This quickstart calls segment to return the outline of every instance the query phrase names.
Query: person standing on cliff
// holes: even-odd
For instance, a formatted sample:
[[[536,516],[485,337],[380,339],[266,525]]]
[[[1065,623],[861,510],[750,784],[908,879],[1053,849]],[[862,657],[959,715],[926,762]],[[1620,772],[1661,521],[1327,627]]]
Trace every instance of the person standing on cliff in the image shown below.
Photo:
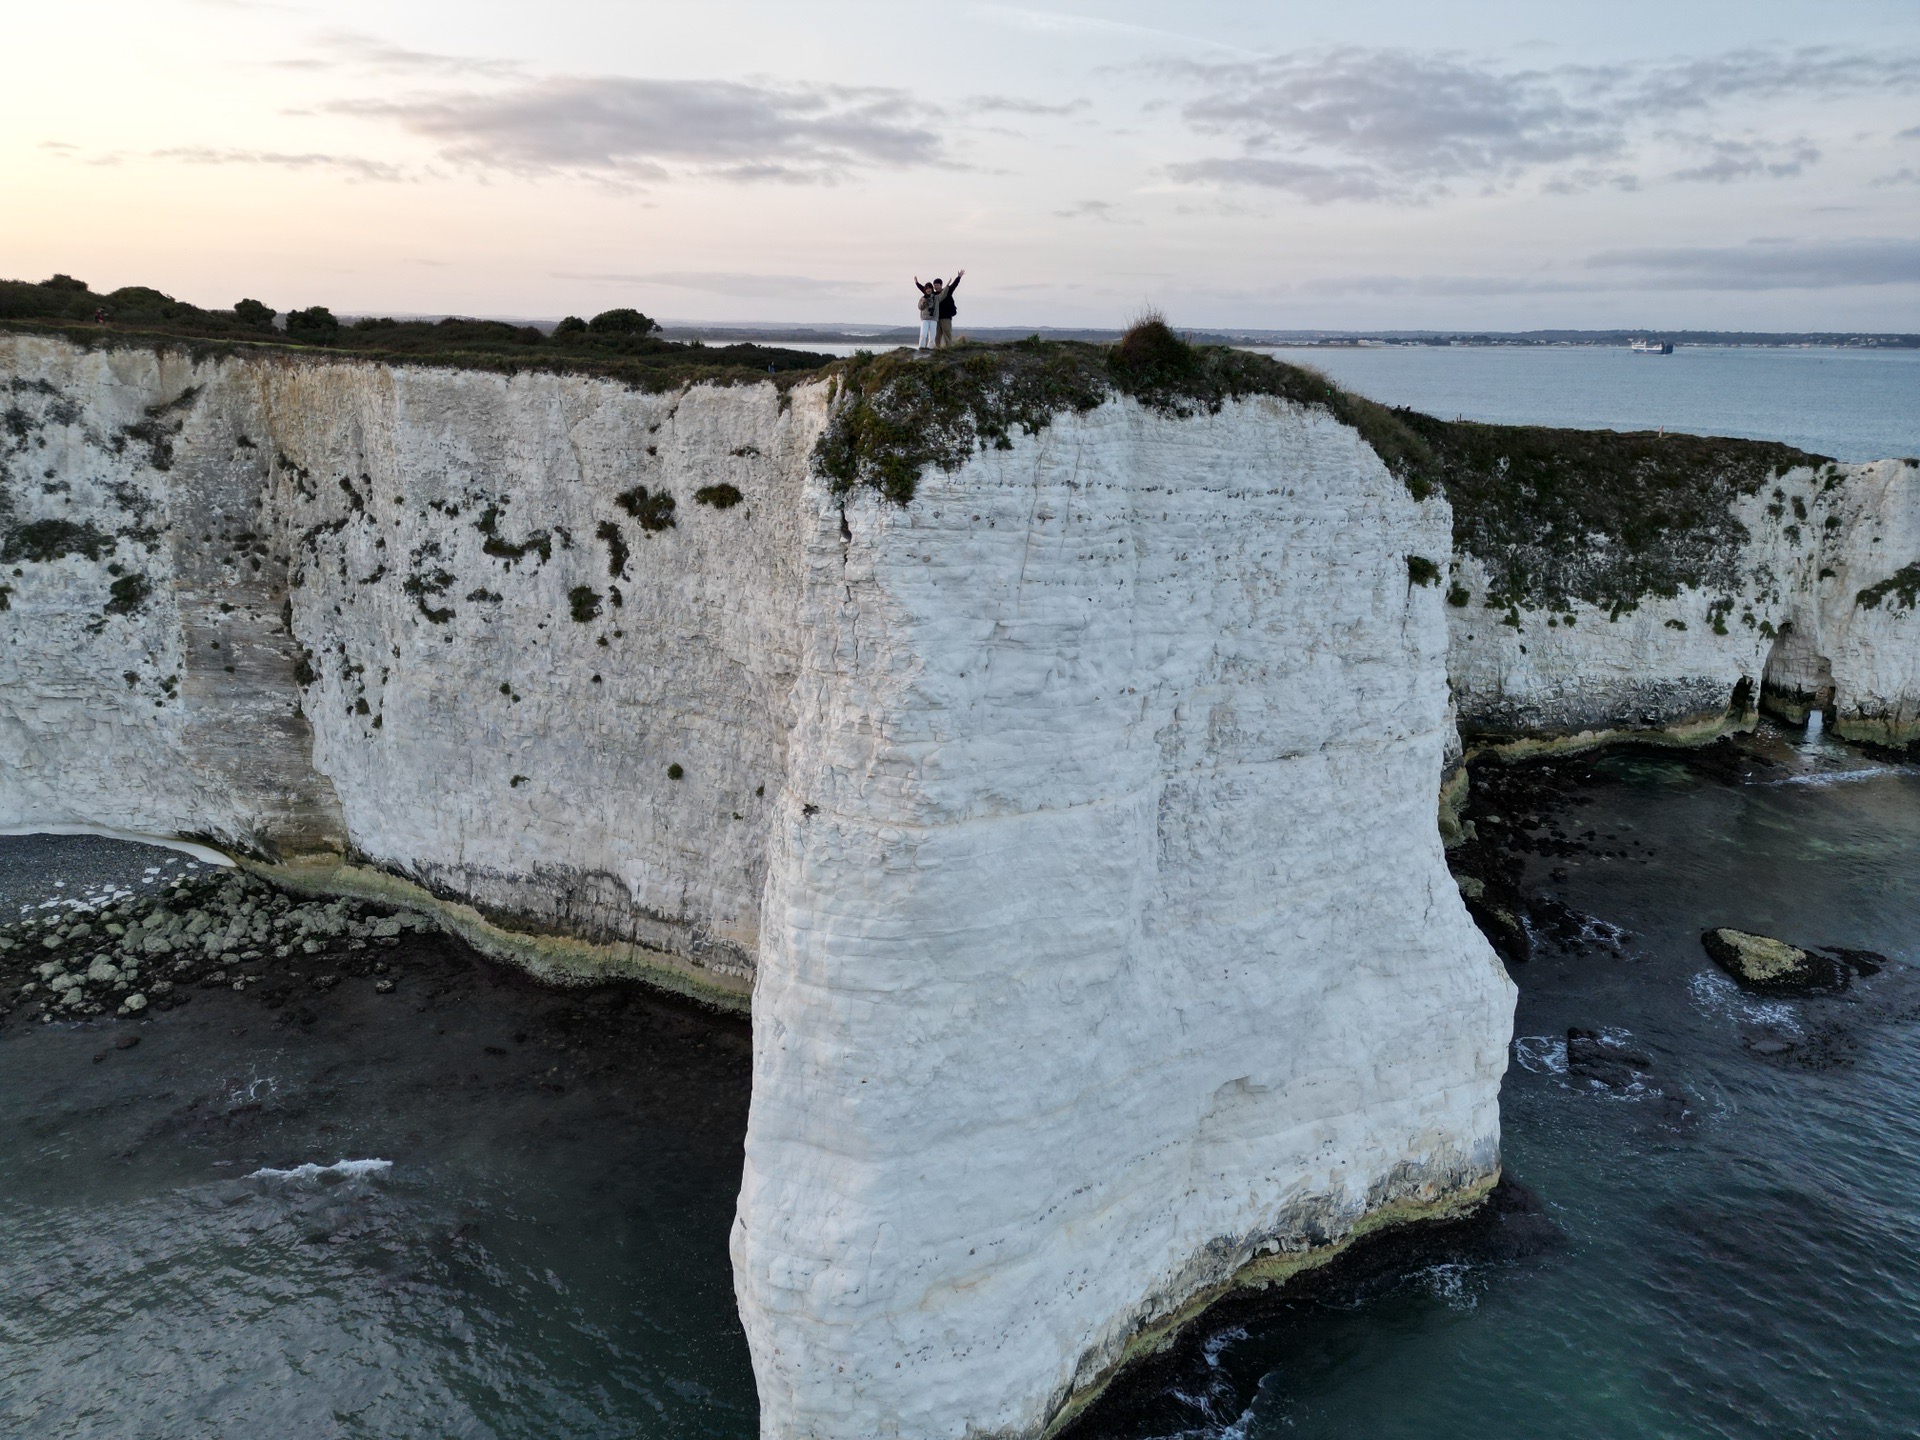
[[[932,282],[923,284],[916,276],[913,281],[920,294],[918,305],[920,328],[917,350],[923,351],[933,347],[936,337],[939,309],[943,292],[943,281],[938,277]]]
[[[965,273],[961,268],[939,296],[937,308],[938,318],[934,343],[936,348],[946,348],[952,344],[952,321],[957,312],[957,307],[952,297]]]

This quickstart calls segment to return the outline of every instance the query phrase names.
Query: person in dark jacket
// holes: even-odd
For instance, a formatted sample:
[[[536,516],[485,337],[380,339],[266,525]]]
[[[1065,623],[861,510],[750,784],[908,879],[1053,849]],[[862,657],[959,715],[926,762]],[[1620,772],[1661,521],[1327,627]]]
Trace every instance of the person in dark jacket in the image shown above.
[[[965,273],[963,269],[958,271],[939,296],[937,312],[938,316],[934,343],[936,348],[946,348],[952,344],[952,321],[957,312],[957,307],[952,297]]]

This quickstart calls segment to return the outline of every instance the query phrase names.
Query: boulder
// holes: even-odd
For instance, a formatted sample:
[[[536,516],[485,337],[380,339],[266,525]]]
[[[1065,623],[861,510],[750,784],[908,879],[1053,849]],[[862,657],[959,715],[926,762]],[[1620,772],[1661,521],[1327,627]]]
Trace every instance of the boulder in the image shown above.
[[[1852,975],[1848,966],[1829,956],[1813,952],[1778,939],[1724,927],[1705,931],[1700,939],[1710,958],[1744,988],[1760,993],[1780,995],[1826,993],[1845,989]]]
[[[1589,1029],[1570,1028],[1567,1033],[1567,1068],[1569,1077],[1588,1081],[1609,1089],[1626,1089],[1652,1069],[1651,1058],[1628,1048],[1624,1042]]]

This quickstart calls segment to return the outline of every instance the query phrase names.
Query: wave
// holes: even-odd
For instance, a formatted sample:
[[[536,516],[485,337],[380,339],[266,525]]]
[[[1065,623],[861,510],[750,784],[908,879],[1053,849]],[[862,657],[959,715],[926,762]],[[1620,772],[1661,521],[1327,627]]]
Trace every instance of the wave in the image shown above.
[[[309,1162],[287,1169],[264,1167],[252,1173],[246,1178],[300,1184],[332,1183],[384,1175],[392,1169],[393,1161],[368,1157],[368,1159],[343,1159],[325,1166]]]
[[[1823,771],[1754,782],[1757,786],[1771,788],[1794,786],[1807,786],[1822,787],[1863,781],[1893,775],[1904,775],[1913,773],[1911,767],[1878,765],[1845,770]]]

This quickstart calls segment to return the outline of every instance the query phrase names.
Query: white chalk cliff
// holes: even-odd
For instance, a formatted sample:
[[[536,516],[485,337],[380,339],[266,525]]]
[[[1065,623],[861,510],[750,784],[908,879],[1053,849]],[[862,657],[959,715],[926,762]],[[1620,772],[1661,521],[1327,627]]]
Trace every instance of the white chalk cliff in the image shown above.
[[[1725,574],[1665,596],[1641,591],[1626,605],[1586,602],[1505,604],[1490,595],[1489,566],[1481,557],[1461,551],[1453,563],[1449,663],[1462,730],[1472,738],[1521,748],[1641,734],[1695,738],[1750,725],[1761,707],[1799,724],[1810,709],[1823,710],[1830,730],[1850,739],[1903,747],[1920,740],[1920,566],[1920,466],[1909,459],[1864,464],[1794,466],[1730,505],[1736,540],[1725,549]]]
[[[1483,562],[1453,549],[1448,501],[1416,498],[1358,433],[1318,406],[1258,395],[1182,420],[1117,396],[922,478],[910,505],[832,489],[812,464],[840,382],[641,391],[578,375],[485,373],[264,352],[223,358],[1,333],[0,827],[83,825],[208,839],[293,882],[428,904],[475,942],[553,975],[633,974],[753,1009],[755,1080],[733,1259],[769,1437],[1038,1435],[1224,1287],[1287,1275],[1370,1226],[1463,1205],[1492,1184],[1513,990],[1445,871],[1433,803],[1455,740],[1448,668],[1465,730],[1514,738],[1686,722],[1722,712],[1742,676],[1840,709],[1841,727],[1900,741],[1919,717],[1912,588],[1897,573],[1920,552],[1914,472],[1898,464],[1791,474],[1749,502],[1745,589],[1711,623],[1695,615],[1719,590],[1620,612],[1488,610]]]

